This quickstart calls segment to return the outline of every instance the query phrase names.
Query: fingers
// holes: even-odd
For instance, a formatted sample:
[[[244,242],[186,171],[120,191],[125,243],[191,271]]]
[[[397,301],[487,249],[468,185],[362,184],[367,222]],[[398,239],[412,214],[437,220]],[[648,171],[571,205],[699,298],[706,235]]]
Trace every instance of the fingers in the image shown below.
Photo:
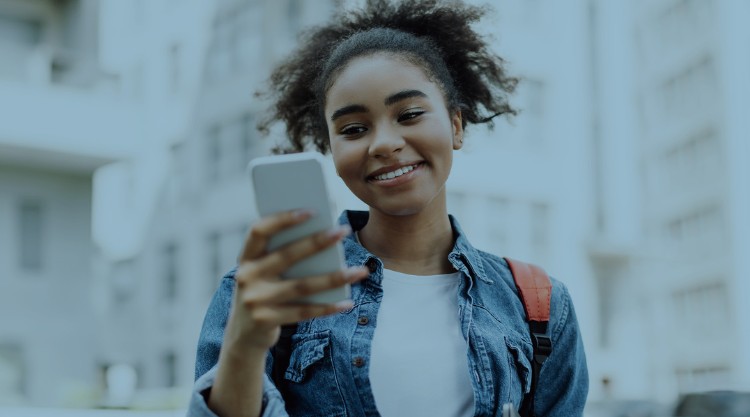
[[[352,300],[346,300],[336,303],[323,304],[305,303],[298,302],[301,298],[363,279],[369,275],[369,271],[361,266],[314,277],[276,282],[260,281],[238,293],[239,298],[236,306],[243,310],[255,329],[262,331],[286,324],[294,323],[351,309],[353,305]]]
[[[274,234],[308,220],[313,214],[311,211],[302,209],[280,213],[263,218],[252,226],[246,237],[245,243],[240,256],[239,262],[253,260],[260,256],[264,253],[270,239]]]
[[[256,334],[262,334],[280,325],[302,321],[315,317],[326,315],[352,308],[351,300],[330,304],[301,303],[301,299],[366,278],[369,274],[369,270],[363,267],[351,268],[317,276],[286,280],[280,279],[280,275],[294,264],[335,244],[351,232],[351,228],[347,225],[299,239],[269,253],[267,247],[271,238],[279,232],[299,224],[312,217],[312,212],[305,210],[298,210],[265,217],[253,226],[249,232],[239,260],[239,267],[235,275],[236,287],[233,311],[237,311],[238,323],[246,323],[240,326]]]
[[[253,311],[254,321],[255,325],[261,328],[270,328],[281,325],[295,323],[311,319],[316,317],[328,315],[351,309],[353,305],[351,299],[332,304],[300,304],[258,308]]]
[[[353,283],[368,277],[369,273],[368,269],[363,267],[354,267],[323,275],[298,279],[293,279],[277,281],[260,280],[250,287],[241,289],[240,299],[244,306],[251,309],[267,305],[291,303],[315,294],[340,287],[348,283]]]
[[[320,252],[333,245],[344,237],[351,233],[351,228],[347,225],[343,225],[328,231],[318,233],[291,243],[257,260],[258,268],[266,275],[275,276],[279,275],[295,263],[316,253]]]

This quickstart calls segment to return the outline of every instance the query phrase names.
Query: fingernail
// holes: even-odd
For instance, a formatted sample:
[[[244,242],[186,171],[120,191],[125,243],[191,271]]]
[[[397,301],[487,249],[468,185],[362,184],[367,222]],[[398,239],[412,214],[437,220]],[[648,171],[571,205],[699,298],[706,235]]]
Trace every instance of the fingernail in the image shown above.
[[[353,301],[351,300],[345,300],[335,303],[334,306],[338,309],[343,310],[347,310],[353,308]]]

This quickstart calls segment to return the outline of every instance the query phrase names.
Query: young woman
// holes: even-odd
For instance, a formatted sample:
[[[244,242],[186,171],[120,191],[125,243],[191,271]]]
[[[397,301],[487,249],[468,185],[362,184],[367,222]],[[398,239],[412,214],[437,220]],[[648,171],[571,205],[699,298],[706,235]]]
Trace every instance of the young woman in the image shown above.
[[[304,210],[262,218],[250,230],[237,268],[224,277],[207,312],[198,347],[195,388],[188,413],[192,416],[492,416],[500,414],[502,405],[509,402],[519,407],[531,388],[532,346],[523,308],[507,263],[501,258],[475,249],[447,210],[445,184],[451,170],[453,152],[463,147],[464,128],[513,111],[505,99],[517,82],[505,73],[502,62],[470,26],[483,15],[483,9],[455,2],[405,0],[398,3],[371,0],[363,10],[348,12],[312,32],[292,57],[276,69],[270,81],[275,107],[264,127],[278,120],[285,122],[290,141],[285,151],[299,151],[313,146],[323,153],[330,151],[339,176],[356,196],[369,206],[369,212],[344,211],[337,230],[300,240],[272,253],[265,250],[271,236],[310,217]],[[536,416],[581,416],[589,388],[584,352],[571,299],[564,285],[553,279],[549,335],[555,348],[541,369],[533,405]],[[330,275],[292,281],[279,280],[279,275],[294,263],[342,240],[348,268]],[[332,305],[301,305],[295,299],[350,283],[353,301]],[[287,354],[275,350],[282,326],[297,323]]]

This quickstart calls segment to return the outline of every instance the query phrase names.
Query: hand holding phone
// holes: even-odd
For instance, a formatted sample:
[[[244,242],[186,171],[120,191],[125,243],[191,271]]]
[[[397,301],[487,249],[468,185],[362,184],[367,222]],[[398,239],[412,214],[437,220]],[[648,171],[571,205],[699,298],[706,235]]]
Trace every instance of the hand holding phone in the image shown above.
[[[249,163],[248,170],[252,183],[258,214],[263,217],[282,212],[303,209],[312,211],[312,217],[305,222],[282,231],[271,237],[267,250],[274,251],[304,237],[332,229],[335,225],[330,196],[327,190],[323,166],[324,160],[320,154],[311,152],[256,158]],[[345,268],[342,244],[338,243],[297,262],[281,273],[283,279],[298,279],[332,273]],[[306,297],[300,301],[314,303],[332,303],[350,299],[350,285],[345,285],[340,287]]]

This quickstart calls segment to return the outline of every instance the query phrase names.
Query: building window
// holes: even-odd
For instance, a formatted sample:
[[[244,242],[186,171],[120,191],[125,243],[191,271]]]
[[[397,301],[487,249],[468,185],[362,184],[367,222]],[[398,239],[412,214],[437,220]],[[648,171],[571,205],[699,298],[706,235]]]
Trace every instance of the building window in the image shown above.
[[[712,31],[711,24],[715,18],[714,10],[716,7],[714,2],[706,0],[678,0],[664,3],[669,5],[651,22],[653,28],[655,41],[652,50],[655,54],[670,50],[683,45],[692,45],[694,40]]]
[[[37,21],[25,19],[14,16],[0,15],[0,46],[13,45],[17,45],[21,48],[25,49],[29,49],[40,42],[42,25]]]
[[[130,302],[133,296],[135,288],[133,279],[136,275],[135,268],[135,264],[133,260],[122,260],[124,261],[115,262],[113,266],[111,278],[111,287],[113,304],[116,309],[122,309]]]
[[[263,154],[263,149],[260,143],[260,138],[257,133],[256,124],[256,119],[253,114],[247,113],[242,118],[242,129],[243,127],[242,137],[245,162],[246,163],[251,159]]]
[[[547,204],[541,203],[532,203],[530,210],[531,232],[530,237],[532,248],[536,251],[545,252],[548,246],[548,238],[550,225],[549,218],[549,208]]]
[[[544,118],[545,86],[542,81],[533,79],[526,79],[519,85],[519,91],[522,102],[521,112],[519,114],[519,124],[521,124],[523,133],[522,138],[532,144],[538,144],[544,141]]]
[[[207,133],[206,139],[207,153],[206,152],[207,158],[206,164],[207,170],[207,177],[210,182],[216,182],[219,178],[219,169],[221,161],[221,144],[220,140],[221,128],[217,125],[210,128]]]
[[[263,153],[255,127],[255,116],[248,113],[238,117],[227,120],[210,128],[207,133],[207,177],[210,182],[215,182],[219,180],[235,178],[244,176],[246,172],[246,167],[249,160]]]
[[[719,280],[679,290],[672,293],[675,322],[690,324],[686,326],[679,326],[679,330],[682,340],[686,345],[720,339],[729,329],[730,312],[728,290],[724,282]]]
[[[222,274],[220,244],[221,235],[217,232],[212,232],[208,234],[206,241],[208,257],[207,261],[208,261],[209,276],[213,284],[217,283],[217,280],[221,278]],[[210,287],[210,294],[216,289],[214,284]]]
[[[235,118],[227,121],[223,126],[221,136],[221,155],[220,162],[221,166],[219,170],[223,177],[228,177],[228,178],[240,176],[244,174],[247,161],[246,155],[244,151],[244,124],[242,118]]]
[[[169,300],[175,299],[177,294],[179,268],[178,267],[178,249],[176,243],[169,243],[164,246],[163,254],[164,268],[164,297]]]
[[[19,218],[20,232],[19,241],[20,257],[19,259],[21,268],[28,271],[38,271],[42,269],[44,252],[43,242],[44,226],[44,208],[41,201],[31,200],[22,201],[19,207]]]
[[[42,26],[39,22],[8,15],[0,15],[0,57],[0,76],[7,76],[15,78],[25,78],[27,75],[29,59],[31,53],[40,41],[42,32]]]
[[[208,234],[206,238],[206,245],[208,272],[212,279],[213,284],[210,289],[211,294],[216,290],[215,284],[224,276],[228,269],[237,265],[249,230],[249,225],[245,224],[226,229],[222,231],[213,231]]]
[[[212,40],[209,52],[209,66],[207,70],[209,80],[213,82],[224,80],[229,76],[236,74],[241,70],[258,64],[257,57],[264,54],[264,44],[261,39],[263,31],[263,12],[259,9],[262,5],[257,2],[246,2],[232,5],[219,13],[214,23]]]
[[[20,403],[23,399],[26,393],[26,369],[21,346],[14,344],[6,344],[0,344],[0,384],[0,403]]]
[[[168,61],[168,72],[170,91],[173,94],[177,94],[180,90],[182,82],[181,77],[181,46],[178,44],[174,44],[169,48]]]
[[[731,372],[729,367],[725,365],[715,365],[711,366],[696,367],[688,369],[677,369],[675,373],[676,375],[678,390],[679,393],[684,393],[715,390],[726,386],[727,382],[731,380]]]
[[[207,70],[210,81],[219,81],[227,77],[232,70],[235,40],[234,39],[232,19],[220,19],[216,21],[213,32],[213,39],[210,48],[208,63],[209,63]]]
[[[288,30],[292,37],[295,37],[299,31],[302,25],[301,23],[302,19],[302,0],[288,0],[287,9],[287,18]]]
[[[171,156],[173,171],[174,182],[178,196],[183,199],[187,197],[191,191],[192,183],[189,178],[193,175],[188,168],[187,153],[189,149],[185,141],[180,141],[180,142],[173,144],[171,148]]]
[[[677,186],[686,186],[692,189],[700,179],[714,180],[716,173],[720,172],[722,159],[721,142],[715,130],[711,128],[690,137],[669,149],[663,154],[661,167],[664,171],[664,187],[668,189]]]
[[[162,360],[163,364],[164,382],[165,387],[175,387],[178,381],[177,372],[177,355],[173,352],[168,352],[164,354]]]
[[[238,40],[236,53],[238,69],[258,68],[258,56],[265,56],[269,53],[268,49],[270,46],[267,38],[264,39],[264,20],[265,12],[263,11],[264,5],[260,2],[246,2],[242,4],[242,9],[237,15],[236,28]],[[247,72],[243,72],[243,75],[250,74],[255,74],[260,71],[251,71]]]
[[[248,231],[249,225],[243,224],[229,231],[226,252],[227,256],[226,261],[227,266],[234,266],[238,265],[242,250],[244,247]]]
[[[710,205],[684,214],[672,220],[667,223],[667,232],[669,237],[678,243],[704,242],[707,246],[715,248],[721,246],[725,232],[725,227],[722,208],[720,205]]]
[[[489,249],[495,253],[507,253],[509,249],[508,246],[509,240],[508,235],[510,203],[506,198],[498,196],[491,196],[486,199],[487,204],[488,216],[489,221],[487,227],[488,238],[490,245]]]
[[[696,103],[715,103],[719,92],[717,75],[714,60],[710,55],[702,58],[667,80],[661,85],[662,104],[664,113],[671,117],[698,116],[705,111],[705,107],[696,106]]]

